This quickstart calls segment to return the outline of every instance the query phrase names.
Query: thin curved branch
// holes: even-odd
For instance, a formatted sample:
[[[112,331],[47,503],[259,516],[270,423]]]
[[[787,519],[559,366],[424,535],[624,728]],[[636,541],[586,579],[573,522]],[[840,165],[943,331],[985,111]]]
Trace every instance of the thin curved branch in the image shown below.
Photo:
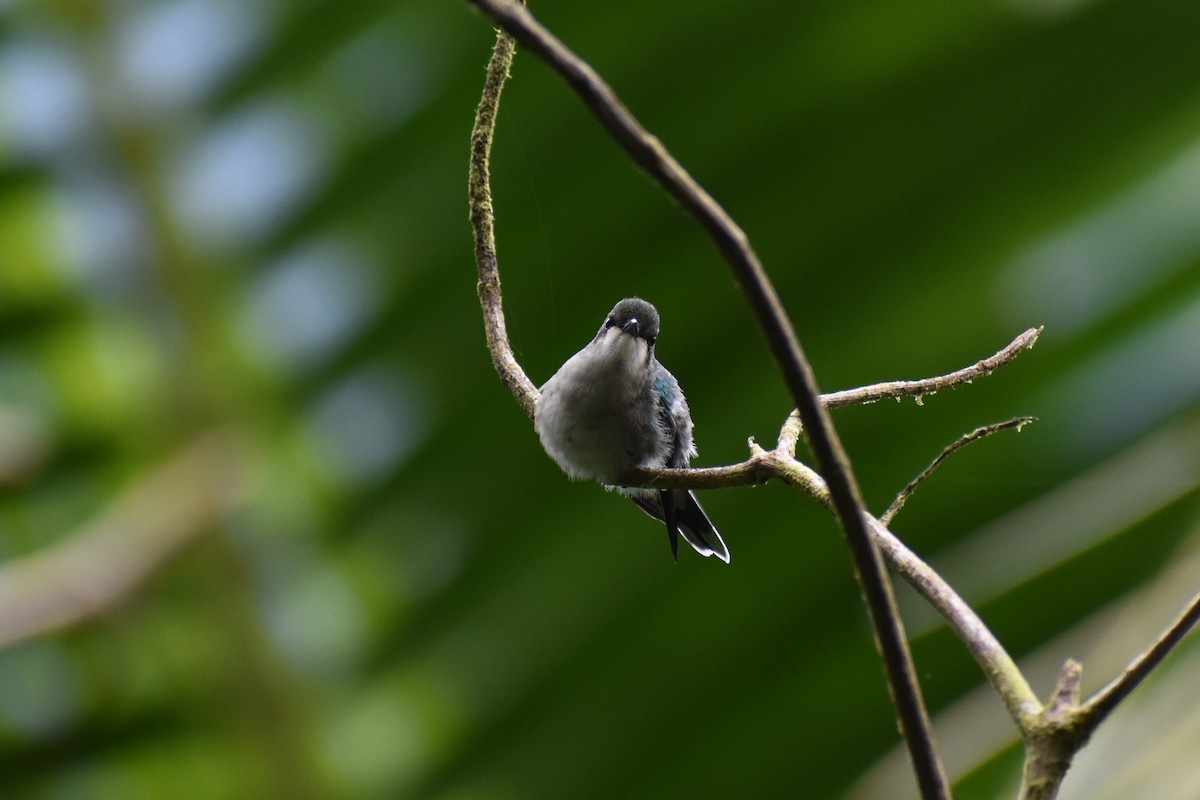
[[[1093,730],[1157,667],[1184,637],[1200,620],[1200,593],[1196,593],[1171,625],[1167,627],[1151,647],[1131,662],[1121,675],[1112,681],[1085,702],[1080,710],[1089,731]]]
[[[1028,730],[1040,711],[1041,704],[1011,656],[974,610],[934,569],[911,550],[880,520],[867,515],[873,541],[889,565],[915,589],[947,622],[975,659],[1021,730]],[[751,442],[753,453],[747,461],[725,467],[640,471],[629,476],[628,485],[699,489],[756,484],[775,477],[803,491],[830,511],[834,511],[826,483],[814,470],[796,459],[782,445],[771,451],[763,451]]]
[[[944,618],[972,655],[1022,731],[1030,730],[1038,718],[1041,704],[1014,660],[974,610],[935,570],[912,551],[888,528],[887,523],[868,515],[872,538],[887,563]],[[764,451],[751,440],[751,457],[743,462],[725,467],[640,471],[630,475],[626,485],[697,489],[752,485],[776,477],[801,490],[833,513],[833,509],[826,483],[814,470],[796,459],[783,442],[773,451]]]
[[[489,161],[501,91],[509,73],[515,48],[513,38],[499,30],[487,71],[487,76],[471,134],[471,149],[468,186],[469,207],[478,277],[477,291],[483,312],[488,347],[497,373],[529,418],[533,418],[538,390],[515,359],[508,338],[502,304],[502,296],[494,236],[494,218],[490,187]]]
[[[1009,713],[1023,732],[1040,710],[1041,704],[1014,660],[970,605],[931,567],[917,556],[881,522],[872,518],[872,528],[876,543],[889,563],[947,622],[963,642],[1003,701]]]
[[[943,449],[935,459],[902,489],[887,510],[879,518],[885,525],[889,525],[922,482],[926,480],[949,455],[967,445],[992,434],[1008,429],[1021,430],[1024,426],[1036,421],[1036,417],[1022,416],[1000,422],[982,426],[964,435]]]
[[[998,352],[971,365],[947,374],[919,380],[886,382],[822,395],[822,402],[829,408],[872,403],[882,399],[910,397],[920,398],[941,390],[972,382],[976,378],[988,376],[998,368],[1012,361],[1024,351],[1032,349],[1044,328],[1039,326],[1025,331]]]
[[[918,782],[924,797],[949,797],[948,782],[936,751],[931,728],[889,578],[866,525],[864,506],[848,459],[820,398],[815,379],[790,321],[746,236],[727,213],[687,172],[662,145],[638,123],[598,74],[537,22],[524,7],[510,0],[471,0],[503,29],[549,63],[573,88],[627,153],[688,211],[711,236],[733,272],[756,315],[795,402],[850,547],[881,652],[904,738],[910,749]]]
[[[911,550],[879,520],[867,514],[874,542],[890,566],[914,588],[947,622],[963,642],[1001,698],[1012,717],[1022,731],[1028,730],[1039,713],[1041,704],[1014,660],[974,610],[938,573]],[[825,483],[815,471],[790,456],[781,448],[771,452],[762,462],[771,467],[780,478],[800,489],[832,511]]]
[[[977,378],[984,377],[1012,361],[1023,352],[1030,349],[1035,345],[1044,327],[1029,328],[996,353],[971,365],[946,374],[918,380],[885,382],[821,395],[821,402],[827,409],[851,405],[870,404],[883,399],[898,399],[911,396],[919,399],[941,390],[971,383]],[[782,427],[779,436],[779,446],[786,446],[793,454],[802,429],[798,413],[794,410]]]

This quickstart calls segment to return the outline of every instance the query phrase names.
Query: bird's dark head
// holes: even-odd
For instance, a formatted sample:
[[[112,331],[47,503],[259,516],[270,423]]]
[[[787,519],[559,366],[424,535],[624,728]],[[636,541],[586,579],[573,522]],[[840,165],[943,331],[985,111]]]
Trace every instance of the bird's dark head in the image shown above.
[[[598,337],[602,337],[613,328],[642,339],[652,348],[658,336],[660,322],[658,313],[653,305],[638,297],[621,299],[607,316],[598,333]]]

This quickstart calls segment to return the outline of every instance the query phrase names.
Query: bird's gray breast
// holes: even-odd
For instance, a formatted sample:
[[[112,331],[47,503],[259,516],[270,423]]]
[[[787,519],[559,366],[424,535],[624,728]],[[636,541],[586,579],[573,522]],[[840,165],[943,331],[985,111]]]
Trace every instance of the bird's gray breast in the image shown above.
[[[607,374],[605,363],[590,363],[582,351],[567,362],[542,388],[535,410],[535,428],[547,453],[572,477],[592,479],[605,483],[614,483],[631,468],[663,466],[671,448],[666,432],[658,421],[656,400],[647,381],[631,380],[629,374]]]

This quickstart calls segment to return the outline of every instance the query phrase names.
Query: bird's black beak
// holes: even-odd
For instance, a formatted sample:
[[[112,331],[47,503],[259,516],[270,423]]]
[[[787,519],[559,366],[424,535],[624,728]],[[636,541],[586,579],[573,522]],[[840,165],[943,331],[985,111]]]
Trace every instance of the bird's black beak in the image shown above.
[[[636,337],[639,333],[639,321],[635,318],[630,318],[622,327],[623,331]]]

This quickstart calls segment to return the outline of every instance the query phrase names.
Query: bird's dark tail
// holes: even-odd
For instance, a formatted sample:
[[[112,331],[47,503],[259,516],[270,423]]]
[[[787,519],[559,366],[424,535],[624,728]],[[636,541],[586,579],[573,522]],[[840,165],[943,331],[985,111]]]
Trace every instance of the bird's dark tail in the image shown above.
[[[678,560],[678,540],[681,535],[699,554],[706,556],[716,555],[722,561],[729,564],[730,558],[728,548],[691,491],[681,490],[660,490],[657,494],[644,497],[631,497],[633,501],[648,514],[666,524],[673,557]]]

